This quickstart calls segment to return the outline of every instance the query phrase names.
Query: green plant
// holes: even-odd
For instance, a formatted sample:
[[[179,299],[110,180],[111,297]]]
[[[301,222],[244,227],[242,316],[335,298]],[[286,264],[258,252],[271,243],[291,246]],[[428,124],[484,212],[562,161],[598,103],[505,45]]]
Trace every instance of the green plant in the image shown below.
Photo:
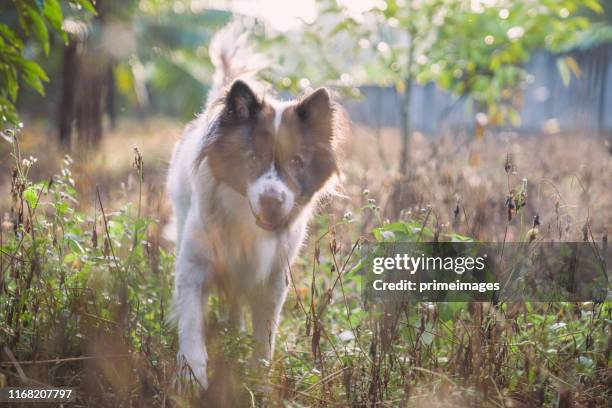
[[[0,25],[0,130],[8,126],[19,126],[19,117],[15,107],[21,80],[41,95],[45,95],[43,82],[48,82],[49,78],[39,64],[35,61],[27,47],[30,39],[38,46],[42,48],[44,55],[48,55],[50,50],[50,32],[56,32],[63,41],[67,41],[68,37],[62,26],[64,18],[60,0],[11,0],[0,5],[0,12],[8,21],[4,23],[4,17]],[[69,7],[83,8],[88,12],[95,14],[95,10],[90,0],[71,0],[64,3]]]
[[[284,69],[271,77],[279,86],[294,90],[301,86],[304,77],[316,83],[327,82],[356,92],[355,86],[366,83],[395,86],[401,97],[399,107],[402,135],[399,165],[400,172],[406,173],[408,163],[408,142],[411,132],[412,84],[433,83],[460,99],[466,101],[479,116],[480,129],[485,126],[519,125],[520,120],[521,88],[527,79],[524,66],[534,53],[545,49],[554,52],[566,51],[580,39],[589,25],[589,19],[583,15],[584,9],[602,14],[602,7],[597,0],[577,0],[530,2],[505,0],[497,1],[430,0],[416,1],[393,0],[365,2],[363,7],[348,2],[320,1],[320,18],[305,27],[299,37],[280,34],[264,40],[264,47],[282,50],[279,60]],[[572,73],[579,76],[580,70],[575,60],[565,54],[558,61],[559,71],[565,83],[569,83]],[[307,45],[294,50],[286,50],[297,38]],[[320,64],[309,63],[314,54]]]
[[[103,366],[106,359],[124,359],[131,366],[146,363],[136,380],[160,382],[154,373],[171,376],[172,372],[161,372],[168,368],[168,352],[174,341],[173,331],[166,322],[172,285],[170,274],[174,257],[159,246],[159,234],[152,230],[157,221],[141,214],[140,201],[136,204],[127,203],[111,213],[105,209],[101,195],[97,192],[95,208],[90,212],[82,212],[71,169],[72,159],[66,155],[61,173],[44,182],[30,182],[29,173],[37,159],[22,157],[17,136],[11,134],[14,169],[11,182],[13,203],[9,218],[4,219],[0,244],[0,343],[2,348],[11,350],[20,360],[65,361],[67,366],[42,379],[43,383],[60,385],[64,370],[77,369],[82,356],[86,355]],[[135,165],[139,183],[143,183],[144,167],[142,157],[136,154]],[[82,385],[83,377],[76,381]]]

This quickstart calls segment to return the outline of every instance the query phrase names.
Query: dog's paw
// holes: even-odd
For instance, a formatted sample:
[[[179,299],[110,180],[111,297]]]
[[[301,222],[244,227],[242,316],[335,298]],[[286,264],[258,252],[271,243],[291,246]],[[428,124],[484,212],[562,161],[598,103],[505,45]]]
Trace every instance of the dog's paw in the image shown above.
[[[207,357],[205,353],[200,353],[197,355],[186,355],[180,352],[177,356],[177,370],[179,379],[179,383],[189,384],[194,383],[199,384],[205,391],[208,387],[207,368]]]

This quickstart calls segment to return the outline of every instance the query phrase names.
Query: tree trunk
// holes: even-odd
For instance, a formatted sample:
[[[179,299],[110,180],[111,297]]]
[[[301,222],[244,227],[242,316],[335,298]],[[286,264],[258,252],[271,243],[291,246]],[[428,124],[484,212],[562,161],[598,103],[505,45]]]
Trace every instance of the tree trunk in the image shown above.
[[[84,68],[83,80],[80,84],[80,100],[77,107],[76,118],[76,126],[78,134],[78,142],[81,147],[96,147],[99,143],[102,137],[102,121],[103,111],[102,100],[104,92],[104,85],[106,77],[103,73],[101,76],[97,69],[91,72],[89,68]]]
[[[106,113],[109,119],[111,130],[114,130],[116,126],[117,112],[116,104],[117,88],[116,90],[114,71],[112,62],[109,62],[107,67],[106,90],[106,95],[105,99],[106,105]]]
[[[72,125],[74,120],[77,85],[78,61],[78,40],[74,39],[69,42],[64,51],[62,73],[61,98],[59,105],[58,116],[58,122],[59,142],[63,149],[69,149],[71,144]]]
[[[75,147],[86,148],[96,147],[102,139],[103,131],[103,114],[108,111],[113,127],[115,119],[115,101],[114,78],[110,57],[104,50],[100,43],[99,31],[103,23],[107,8],[103,7],[104,1],[97,1],[96,6],[98,13],[86,38],[73,38],[65,49],[62,73],[63,80],[61,100],[58,115],[59,142],[66,149]],[[77,136],[72,138],[72,130],[76,123]]]

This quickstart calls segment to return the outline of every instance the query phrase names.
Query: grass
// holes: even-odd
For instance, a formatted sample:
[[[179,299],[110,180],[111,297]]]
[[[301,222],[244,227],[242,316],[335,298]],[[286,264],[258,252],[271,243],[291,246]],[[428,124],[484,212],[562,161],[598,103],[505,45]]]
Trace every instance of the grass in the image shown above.
[[[331,201],[313,222],[308,245],[291,271],[290,294],[284,309],[275,356],[266,379],[249,370],[250,338],[227,329],[217,297],[210,299],[210,389],[202,395],[176,388],[174,367],[177,342],[175,329],[166,323],[173,278],[173,248],[162,236],[169,214],[163,193],[164,154],[168,154],[177,127],[170,123],[146,129],[129,124],[105,141],[99,152],[67,157],[39,154],[40,163],[28,158],[36,154],[36,131],[4,145],[6,157],[13,157],[10,167],[3,161],[9,199],[1,204],[8,210],[2,225],[0,265],[0,385],[44,385],[76,387],[76,406],[244,406],[394,406],[435,407],[606,406],[612,396],[612,306],[608,303],[521,303],[496,306],[486,303],[413,303],[394,311],[365,304],[350,270],[358,261],[361,241],[398,223],[420,228],[406,240],[445,239],[456,233],[487,241],[566,240],[601,240],[612,224],[609,177],[612,161],[598,140],[574,140],[568,135],[521,138],[508,134],[468,143],[454,137],[430,141],[418,135],[412,140],[413,169],[410,175],[392,174],[396,135],[390,131],[372,132],[358,127],[346,155],[344,199]],[[386,142],[376,156],[368,149],[377,137]],[[535,214],[539,216],[536,236],[532,238]]]

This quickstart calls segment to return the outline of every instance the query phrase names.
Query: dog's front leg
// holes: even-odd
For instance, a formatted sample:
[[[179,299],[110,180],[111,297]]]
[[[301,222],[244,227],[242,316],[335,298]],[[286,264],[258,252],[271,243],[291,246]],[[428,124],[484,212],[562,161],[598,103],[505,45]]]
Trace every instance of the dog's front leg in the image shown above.
[[[287,286],[284,275],[280,274],[274,278],[267,284],[262,289],[259,293],[250,300],[250,304],[252,311],[253,336],[255,344],[251,363],[255,366],[259,365],[262,358],[271,363],[272,354],[274,349],[276,334],[280,318],[280,314],[287,294]]]
[[[174,301],[174,313],[178,323],[179,347],[177,358],[179,373],[185,380],[195,378],[203,388],[207,388],[208,384],[207,375],[207,353],[205,344],[204,325],[204,317],[208,294],[207,286],[210,274],[208,261],[196,255],[188,245],[183,245],[177,259]]]

